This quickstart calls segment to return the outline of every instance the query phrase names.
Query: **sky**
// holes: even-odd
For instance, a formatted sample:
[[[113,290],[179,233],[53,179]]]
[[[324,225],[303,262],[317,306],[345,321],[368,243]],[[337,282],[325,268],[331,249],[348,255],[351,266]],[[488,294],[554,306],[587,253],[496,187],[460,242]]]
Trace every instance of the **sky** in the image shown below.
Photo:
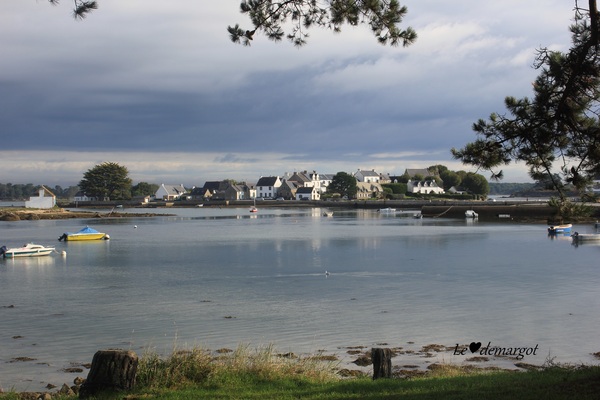
[[[366,26],[343,26],[341,34],[319,28],[309,30],[308,44],[298,49],[286,40],[276,43],[257,33],[250,47],[231,43],[226,27],[237,23],[249,29],[249,18],[239,12],[239,0],[98,0],[99,8],[82,21],[73,20],[71,0],[52,7],[46,0],[0,0],[0,183],[26,183],[68,186],[77,185],[86,171],[103,162],[115,162],[127,168],[134,184],[141,182],[202,186],[206,181],[228,179],[255,182],[262,176],[277,176],[305,170],[329,174],[367,170],[401,176],[407,168],[423,168],[441,163],[452,170],[478,171],[453,159],[449,149],[460,148],[476,138],[471,125],[494,112],[505,113],[504,98],[532,96],[532,82],[538,74],[533,65],[537,48],[568,51],[575,3],[569,0],[438,1],[428,0],[404,0],[408,13],[400,26],[415,28],[419,39],[409,47],[380,46]],[[530,182],[523,164],[504,167],[505,182]]]

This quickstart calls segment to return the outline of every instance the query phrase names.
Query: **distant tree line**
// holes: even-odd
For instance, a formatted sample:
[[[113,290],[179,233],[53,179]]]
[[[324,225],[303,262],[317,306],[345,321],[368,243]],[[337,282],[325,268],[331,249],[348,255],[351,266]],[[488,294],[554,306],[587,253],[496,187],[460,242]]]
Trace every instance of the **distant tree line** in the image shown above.
[[[26,184],[16,184],[8,183],[4,184],[0,183],[0,200],[8,201],[13,200],[17,201],[22,200],[26,200],[33,196],[37,196],[42,185],[34,185],[30,183]],[[79,190],[79,186],[71,186],[64,188],[59,185],[53,187],[49,185],[43,185],[59,198],[72,198]]]
[[[534,183],[511,183],[489,182],[490,191],[489,195],[509,195],[522,192],[526,192],[534,189],[538,186]]]

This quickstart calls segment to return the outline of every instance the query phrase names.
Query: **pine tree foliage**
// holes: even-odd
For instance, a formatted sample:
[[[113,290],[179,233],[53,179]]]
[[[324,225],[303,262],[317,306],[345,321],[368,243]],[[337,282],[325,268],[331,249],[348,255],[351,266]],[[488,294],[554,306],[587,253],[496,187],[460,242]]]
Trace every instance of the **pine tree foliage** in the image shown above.
[[[582,193],[593,178],[600,174],[600,50],[598,40],[598,13],[595,0],[589,0],[589,9],[576,7],[574,23],[570,28],[572,35],[572,47],[565,53],[544,48],[538,50],[534,67],[541,71],[533,84],[533,98],[522,98],[506,97],[505,104],[508,114],[492,113],[488,121],[481,119],[472,126],[478,138],[461,149],[452,149],[453,156],[466,164],[492,172],[492,179],[502,179],[502,171],[496,171],[498,167],[515,162],[522,162],[529,167],[530,176],[535,180],[550,179],[564,201],[566,197],[566,185],[572,185]]]
[[[331,29],[335,32],[340,32],[343,24],[354,26],[364,23],[368,24],[379,43],[395,46],[399,45],[408,46],[416,40],[418,34],[411,28],[401,29],[400,24],[408,10],[396,0],[298,0],[283,1],[262,0],[243,0],[240,5],[240,13],[248,15],[252,24],[252,29],[242,29],[238,24],[228,27],[231,40],[235,43],[250,44],[257,31],[262,31],[269,40],[280,41],[285,37],[296,46],[301,46],[307,43],[308,31],[315,26]],[[284,28],[288,28],[287,34]]]
[[[98,5],[96,1],[90,1],[74,0],[73,17],[76,19],[84,19],[87,15],[89,13],[94,10],[98,8]],[[51,4],[56,5],[59,3],[59,0],[48,0]]]

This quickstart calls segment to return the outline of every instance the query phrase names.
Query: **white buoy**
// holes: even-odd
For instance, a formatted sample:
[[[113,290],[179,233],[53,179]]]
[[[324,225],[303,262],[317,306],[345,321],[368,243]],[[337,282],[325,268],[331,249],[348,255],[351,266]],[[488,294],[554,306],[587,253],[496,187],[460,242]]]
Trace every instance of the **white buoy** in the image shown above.
[[[67,254],[66,251],[62,250],[64,251],[61,251],[61,256],[66,257]]]
[[[137,227],[137,225],[134,225],[134,229],[138,228]]]

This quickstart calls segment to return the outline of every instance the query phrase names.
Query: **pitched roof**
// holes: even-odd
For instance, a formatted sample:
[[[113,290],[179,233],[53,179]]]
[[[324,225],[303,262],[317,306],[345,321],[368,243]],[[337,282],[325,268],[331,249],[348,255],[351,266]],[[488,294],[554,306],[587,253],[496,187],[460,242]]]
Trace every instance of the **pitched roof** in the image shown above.
[[[411,177],[413,177],[417,175],[420,175],[424,177],[430,176],[432,175],[430,171],[426,168],[421,168],[423,169],[406,169],[406,171],[405,173],[409,175]]]
[[[261,177],[257,183],[256,185],[257,187],[262,186],[262,187],[267,186],[274,186],[277,181],[280,178],[276,177]]]
[[[379,177],[379,174],[373,170],[359,170],[358,169],[357,174],[359,173],[363,176],[365,177],[370,176]]]
[[[203,187],[205,189],[211,190],[213,192],[220,190],[221,190],[221,186],[222,182],[220,181],[206,181]]]
[[[185,193],[186,191],[185,187],[182,186],[184,185],[172,185],[162,184],[162,187],[170,194],[179,195]]]

